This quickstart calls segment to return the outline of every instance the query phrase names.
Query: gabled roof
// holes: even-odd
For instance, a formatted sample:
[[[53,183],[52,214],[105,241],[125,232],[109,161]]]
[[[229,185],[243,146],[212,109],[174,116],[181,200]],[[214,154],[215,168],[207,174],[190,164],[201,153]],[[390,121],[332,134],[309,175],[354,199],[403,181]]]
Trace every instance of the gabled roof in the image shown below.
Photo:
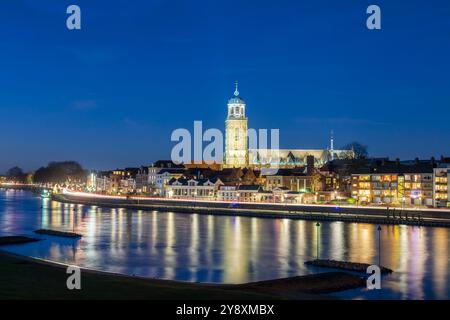
[[[400,164],[401,165],[393,164],[389,164],[384,166],[359,168],[359,169],[352,171],[352,174],[414,174],[429,173],[433,173],[433,165],[429,164],[423,164],[419,163],[419,164],[410,165],[406,165]]]
[[[101,171],[97,173],[97,177],[109,177],[110,174],[112,174],[112,171]]]
[[[262,187],[258,185],[240,185],[238,188],[239,191],[252,191],[259,192],[257,191],[262,190]]]
[[[149,168],[145,166],[143,166],[139,168],[139,173],[142,174],[148,174],[149,170]]]
[[[140,168],[132,167],[127,167],[129,168],[125,168],[124,171],[128,172],[133,176],[134,176],[138,173]]]
[[[222,184],[222,182],[221,180],[217,178],[207,179],[193,179],[181,178],[177,179],[173,178],[167,183],[170,185],[179,185],[188,186],[190,181],[192,181],[196,183],[196,186],[203,186],[211,184],[217,184],[215,183]]]
[[[298,167],[300,168],[286,169],[278,169],[278,170],[275,174],[266,176],[268,177],[273,176],[306,176],[306,168],[304,167]]]
[[[277,187],[272,190],[274,191],[289,191],[290,189],[286,187],[282,186],[284,187]]]
[[[231,191],[239,189],[238,188],[238,186],[236,185],[227,184],[223,184],[219,186],[219,189],[227,189],[227,188]]]
[[[181,164],[175,164],[173,161],[169,160],[159,160],[152,164],[152,167],[161,168],[183,168],[185,167]]]
[[[162,169],[156,174],[159,174],[157,175],[166,173],[173,174],[181,174],[185,171],[184,170],[183,168],[164,168],[166,169]]]

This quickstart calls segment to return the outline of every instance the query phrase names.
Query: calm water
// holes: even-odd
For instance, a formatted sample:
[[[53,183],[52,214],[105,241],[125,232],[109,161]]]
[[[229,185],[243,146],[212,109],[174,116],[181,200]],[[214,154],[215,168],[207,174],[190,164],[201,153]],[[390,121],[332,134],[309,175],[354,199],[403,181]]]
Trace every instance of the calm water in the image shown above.
[[[314,222],[283,219],[267,219],[183,214],[163,212],[100,208],[89,206],[63,204],[38,197],[29,191],[0,191],[0,235],[24,234],[31,235],[36,228],[49,228],[79,232],[85,236],[79,240],[70,240],[47,236],[43,241],[24,245],[7,246],[2,249],[21,254],[113,272],[187,281],[237,283],[307,274],[328,271],[305,266],[303,262],[316,258],[317,246],[317,233],[319,233],[319,254],[321,258],[358,261],[377,264],[378,260],[378,237],[375,225],[357,223],[323,222],[318,230]],[[340,293],[335,296],[351,298],[450,299],[450,229],[401,226],[383,226],[381,232],[382,264],[394,270],[392,275],[383,277],[382,290],[352,290]]]

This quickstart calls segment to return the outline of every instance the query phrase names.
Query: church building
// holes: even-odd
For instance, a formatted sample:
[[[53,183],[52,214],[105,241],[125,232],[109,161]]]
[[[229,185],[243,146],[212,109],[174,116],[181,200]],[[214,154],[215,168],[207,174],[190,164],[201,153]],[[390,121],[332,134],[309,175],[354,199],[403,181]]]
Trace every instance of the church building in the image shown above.
[[[333,136],[331,136],[330,147],[326,149],[248,149],[248,120],[246,116],[246,104],[240,95],[238,88],[238,83],[236,82],[234,94],[228,101],[228,110],[227,117],[225,121],[225,139],[224,168],[238,168],[251,167],[255,168],[266,167],[290,168],[304,166],[306,165],[308,156],[313,156],[315,161],[315,166],[319,167],[331,160],[340,159],[353,158],[355,153],[351,150],[335,150]]]

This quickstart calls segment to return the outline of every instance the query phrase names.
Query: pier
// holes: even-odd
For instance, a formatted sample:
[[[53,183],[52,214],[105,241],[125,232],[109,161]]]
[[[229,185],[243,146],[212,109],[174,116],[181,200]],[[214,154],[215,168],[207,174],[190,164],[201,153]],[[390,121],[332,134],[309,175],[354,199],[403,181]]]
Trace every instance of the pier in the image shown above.
[[[309,265],[311,266],[327,268],[338,269],[355,272],[366,273],[367,269],[370,265],[366,263],[359,263],[347,261],[328,260],[316,259],[317,260],[306,261],[304,265]],[[388,274],[394,271],[390,269],[382,266],[379,266],[382,274]]]

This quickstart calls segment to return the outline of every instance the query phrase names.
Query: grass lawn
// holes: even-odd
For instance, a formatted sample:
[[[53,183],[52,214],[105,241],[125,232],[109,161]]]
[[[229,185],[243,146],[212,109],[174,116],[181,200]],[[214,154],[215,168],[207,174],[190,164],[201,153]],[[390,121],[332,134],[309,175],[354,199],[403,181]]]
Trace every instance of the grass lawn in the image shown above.
[[[67,290],[66,281],[68,277],[65,266],[19,256],[0,251],[0,299],[109,299],[186,300],[200,299],[213,300],[238,300],[242,299],[257,300],[290,299],[321,299],[325,298],[317,294],[358,287],[363,284],[360,278],[346,273],[337,272],[273,280],[237,285],[192,283],[124,276],[88,270],[81,270],[81,290]]]
[[[68,276],[64,267],[44,264],[5,253],[0,253],[0,299],[184,299],[188,300],[193,299],[275,299],[273,295],[242,291],[237,289],[227,289],[212,285],[204,285],[171,281],[135,278],[93,272],[81,270],[81,290],[68,290],[66,286],[66,280]]]

